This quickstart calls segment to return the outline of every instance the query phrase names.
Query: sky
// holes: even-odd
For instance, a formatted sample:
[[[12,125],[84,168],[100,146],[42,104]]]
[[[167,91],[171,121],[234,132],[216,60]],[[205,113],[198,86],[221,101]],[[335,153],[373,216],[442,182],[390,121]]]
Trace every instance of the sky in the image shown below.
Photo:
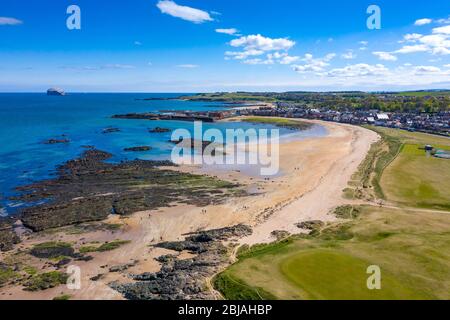
[[[395,0],[349,0],[343,1],[321,0],[310,1],[304,0],[137,0],[130,1],[92,0],[0,0],[0,92],[39,92],[55,86],[70,92],[204,92],[227,91],[336,91],[347,90],[384,91],[450,88],[450,0],[417,1]],[[76,5],[80,9],[79,21],[72,16],[71,5]],[[379,28],[368,28],[368,21],[381,23]],[[374,4],[380,11],[379,16],[372,16],[378,12],[367,9]],[[67,23],[73,27],[74,22],[80,21],[80,29],[70,29]]]

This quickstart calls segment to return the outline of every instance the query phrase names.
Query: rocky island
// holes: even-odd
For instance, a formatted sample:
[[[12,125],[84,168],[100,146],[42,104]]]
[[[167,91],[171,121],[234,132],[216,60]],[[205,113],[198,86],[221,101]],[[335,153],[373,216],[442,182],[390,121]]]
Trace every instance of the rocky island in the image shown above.
[[[60,88],[51,88],[47,90],[47,95],[52,96],[64,96],[65,94],[64,90],[63,90]]]

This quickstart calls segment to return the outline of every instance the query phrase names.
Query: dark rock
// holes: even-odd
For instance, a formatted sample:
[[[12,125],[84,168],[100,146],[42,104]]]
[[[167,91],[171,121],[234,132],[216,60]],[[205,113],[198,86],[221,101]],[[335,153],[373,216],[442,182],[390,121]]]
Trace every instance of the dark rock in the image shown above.
[[[136,146],[138,147],[133,147],[125,148],[124,151],[129,152],[139,152],[148,151],[152,149],[151,147],[147,146]]]
[[[55,139],[54,138],[44,141],[44,144],[65,144],[70,143],[70,140],[66,139]]]
[[[35,245],[30,251],[30,254],[36,257],[49,259],[58,257],[62,256],[69,257],[74,255],[74,250],[69,243],[59,242],[46,242]]]
[[[321,228],[325,225],[324,222],[323,222],[319,220],[313,220],[309,221],[306,221],[296,224],[297,227],[301,229],[310,230],[316,230]]]
[[[157,127],[156,128],[150,129],[149,130],[150,133],[166,133],[171,131],[170,129]]]
[[[227,249],[220,241],[251,234],[251,230],[248,226],[239,225],[233,227],[204,231],[197,234],[193,234],[184,241],[167,243],[155,245],[159,247],[174,248],[178,251],[187,250],[195,248],[201,248],[201,250],[197,250],[198,255],[191,259],[179,260],[173,255],[159,257],[157,260],[163,263],[160,271],[155,273],[145,273],[137,275],[132,275],[133,283],[121,284],[116,282],[108,284],[114,289],[122,293],[125,298],[133,300],[188,300],[193,299],[197,300],[214,298],[205,290],[205,279],[216,273],[227,263],[228,259],[226,255]]]
[[[118,132],[122,131],[118,128],[113,127],[109,127],[102,130],[103,135],[104,134],[106,134]]]
[[[104,274],[97,274],[97,275],[90,278],[91,281],[97,281],[101,279],[106,275]]]
[[[20,242],[20,238],[18,236],[15,232],[13,226],[14,221],[12,219],[6,218],[0,218],[0,251],[8,251],[13,249],[15,244],[17,244]]]
[[[290,233],[286,231],[282,230],[275,230],[271,232],[271,235],[277,239],[277,240],[281,240],[286,238],[289,237]]]
[[[159,115],[154,113],[140,113],[142,114],[135,113],[131,113],[129,114],[117,115],[113,115],[112,118],[119,119],[128,119],[147,120],[157,120],[159,119]]]

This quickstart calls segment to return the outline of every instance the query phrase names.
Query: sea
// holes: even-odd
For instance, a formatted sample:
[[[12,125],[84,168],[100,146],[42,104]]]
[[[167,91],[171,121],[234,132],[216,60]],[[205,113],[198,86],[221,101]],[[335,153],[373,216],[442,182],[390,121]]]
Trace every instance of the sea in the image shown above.
[[[193,123],[181,121],[161,121],[112,119],[112,115],[119,114],[149,112],[203,111],[227,109],[231,106],[223,103],[188,101],[173,99],[185,94],[173,93],[169,94],[151,93],[71,93],[64,96],[48,96],[44,93],[0,93],[0,215],[4,216],[17,212],[27,204],[9,199],[17,193],[15,189],[19,186],[55,177],[57,166],[80,155],[86,150],[85,146],[91,146],[113,154],[112,162],[137,159],[150,160],[169,160],[173,145],[170,141],[172,132],[162,133],[149,133],[148,128],[161,127],[171,129],[183,128],[193,132]],[[303,139],[307,137],[326,135],[326,128],[316,125],[310,129],[295,133],[288,129],[280,129],[280,137],[287,139]],[[216,128],[223,132],[227,129],[245,129],[254,128],[255,124],[238,122],[203,123],[203,129]],[[124,148],[143,145],[152,147],[151,151],[135,153],[125,152]],[[48,139],[68,139],[70,143],[44,144]],[[110,127],[119,128],[121,132],[103,133],[104,129]],[[258,128],[273,129],[272,125],[257,124]]]

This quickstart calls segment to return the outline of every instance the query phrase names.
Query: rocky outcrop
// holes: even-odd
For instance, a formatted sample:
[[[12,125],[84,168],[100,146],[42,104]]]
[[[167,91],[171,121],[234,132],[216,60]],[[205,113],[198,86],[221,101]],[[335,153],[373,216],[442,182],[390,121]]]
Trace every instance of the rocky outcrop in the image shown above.
[[[8,251],[13,249],[14,245],[20,242],[20,239],[15,232],[13,228],[13,223],[15,222],[11,219],[7,218],[0,218],[0,251]]]
[[[58,176],[54,179],[46,180],[17,188],[21,194],[10,199],[32,203],[43,203],[24,209],[19,216],[25,227],[37,231],[85,222],[102,220],[111,214],[127,215],[135,212],[166,207],[175,202],[201,206],[223,202],[230,194],[237,195],[235,189],[238,185],[221,181],[219,188],[216,179],[209,177],[196,175],[158,168],[162,166],[173,166],[173,163],[166,161],[146,161],[142,160],[126,161],[116,164],[104,162],[113,155],[106,152],[93,149],[89,149],[79,158],[67,162],[58,168]]]
[[[65,144],[70,143],[70,140],[63,138],[65,139],[59,139],[51,138],[53,139],[49,139],[45,141],[44,140],[44,144]]]
[[[166,133],[171,131],[172,130],[165,128],[157,127],[155,128],[147,130],[151,133]]]
[[[118,128],[114,127],[109,127],[102,130],[103,135],[104,134],[106,134],[118,132],[122,131]]]
[[[135,146],[137,147],[133,147],[125,148],[124,151],[129,152],[139,152],[150,151],[152,148],[149,146]]]
[[[212,276],[228,263],[227,249],[222,243],[223,240],[229,240],[249,235],[253,232],[250,227],[242,225],[237,226],[200,232],[189,236],[184,241],[176,242],[167,242],[155,245],[158,247],[171,248],[176,251],[182,251],[187,250],[199,254],[191,259],[179,260],[173,255],[158,259],[162,264],[161,271],[154,273],[146,273],[130,276],[135,282],[126,284],[110,283],[111,287],[123,294],[125,298],[133,300],[193,300],[212,299],[211,293],[206,289],[205,282],[207,278]]]

